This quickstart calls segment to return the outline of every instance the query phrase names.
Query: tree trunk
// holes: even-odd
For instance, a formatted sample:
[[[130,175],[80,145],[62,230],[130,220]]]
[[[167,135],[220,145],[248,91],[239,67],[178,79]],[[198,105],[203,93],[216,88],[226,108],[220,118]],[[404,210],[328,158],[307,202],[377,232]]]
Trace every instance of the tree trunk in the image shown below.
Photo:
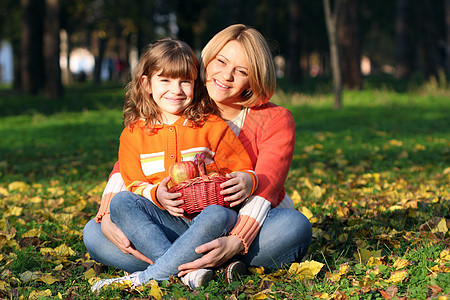
[[[21,78],[20,82],[22,91],[33,95],[37,94],[44,85],[45,80],[43,56],[43,22],[44,4],[43,0],[21,0],[22,16],[21,45]]]
[[[342,102],[341,98],[342,90],[342,80],[339,59],[338,39],[337,32],[337,20],[339,9],[340,4],[341,0],[335,0],[333,11],[331,11],[330,0],[323,0],[324,6],[326,24],[329,41],[330,49],[330,57],[333,77],[335,102],[334,103],[334,108],[338,109],[342,108]]]
[[[107,39],[103,37],[99,36],[101,37],[98,37],[98,52],[96,56],[95,57],[95,63],[93,75],[94,81],[95,84],[99,84],[101,81],[101,72],[104,55],[106,49]]]
[[[450,0],[445,0],[445,10],[446,28],[446,32],[447,38],[445,50],[446,50],[446,68],[447,74],[450,74]]]
[[[287,67],[287,73],[288,79],[291,84],[300,84],[302,77],[300,63],[300,58],[301,54],[300,49],[300,0],[290,0],[290,10],[289,8],[290,15],[289,38],[289,55]]]
[[[434,24],[433,7],[434,3],[427,1],[421,1],[422,5],[416,6],[416,11],[417,19],[419,23],[419,41],[422,59],[422,66],[426,78],[436,77],[434,78],[438,79],[439,59],[438,40],[437,35],[437,31],[435,23]]]
[[[342,77],[343,85],[350,89],[362,89],[361,57],[361,42],[359,13],[360,9],[360,0],[343,0],[340,8],[339,9],[339,13],[337,29],[339,52],[340,56]]]
[[[408,15],[408,9],[410,0],[396,0],[396,18],[395,22],[396,40],[396,77],[401,79],[405,79],[410,77],[412,70],[412,57],[410,41],[411,40],[410,31],[410,27]]]
[[[46,77],[45,84],[45,96],[48,98],[61,98],[63,95],[63,89],[61,79],[60,56],[60,5],[59,0],[46,0],[46,12],[44,22],[44,53]]]

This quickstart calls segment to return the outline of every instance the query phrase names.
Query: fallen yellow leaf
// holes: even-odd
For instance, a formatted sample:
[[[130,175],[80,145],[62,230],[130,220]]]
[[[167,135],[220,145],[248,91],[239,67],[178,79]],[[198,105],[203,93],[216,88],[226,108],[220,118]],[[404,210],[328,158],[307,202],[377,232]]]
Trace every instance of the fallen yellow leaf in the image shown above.
[[[24,190],[29,188],[29,185],[24,182],[16,181],[14,182],[13,182],[8,185],[8,189],[10,192],[13,191],[24,191]]]
[[[315,261],[304,261],[306,262],[298,263],[294,263],[290,266],[289,271],[289,273],[296,275],[302,279],[311,279],[315,277],[320,271],[324,265],[325,264]]]
[[[304,215],[310,220],[313,216],[312,212],[306,207],[302,206],[301,206],[299,210],[303,215]]]
[[[37,229],[35,228],[30,230],[29,230],[20,236],[23,238],[30,237],[40,237],[41,233],[42,233],[41,229]]]
[[[0,195],[7,196],[9,195],[9,193],[7,189],[3,187],[0,187]]]
[[[6,291],[10,286],[8,283],[2,280],[0,280],[0,290]]]
[[[12,216],[20,216],[22,214],[23,208],[21,207],[16,206],[12,206],[4,215],[5,217]]]
[[[407,276],[407,270],[399,270],[401,271],[397,271],[391,272],[391,276],[390,277],[387,281],[387,282],[392,283],[397,283],[403,281]]]
[[[74,251],[69,247],[65,244],[63,244],[54,249],[54,253],[58,256],[72,256],[76,254],[76,252]]]
[[[324,192],[320,186],[316,185],[317,186],[314,186],[312,194],[313,198],[317,200],[321,198]]]
[[[294,207],[298,207],[301,204],[302,200],[301,196],[300,195],[297,190],[294,190],[294,191],[291,196],[292,201],[293,199]]]
[[[441,260],[446,261],[450,261],[450,250],[449,248],[445,248],[447,249],[442,250],[439,256]]]
[[[146,285],[150,284],[151,286],[150,295],[158,300],[162,298],[163,294],[158,284],[155,280],[152,280]]]
[[[445,218],[442,218],[438,224],[437,227],[431,230],[432,233],[440,232],[444,234],[445,235],[448,231],[447,223]]]
[[[358,252],[353,254],[355,258],[356,259],[365,263],[367,262],[368,263],[371,257],[375,257],[374,258],[382,256],[381,255],[381,250],[375,251],[371,251],[367,249],[362,248],[358,248]]]
[[[50,289],[47,289],[43,291],[32,291],[30,294],[28,299],[31,300],[37,300],[41,298],[42,297],[48,297],[52,296],[52,293]]]
[[[397,258],[393,265],[396,269],[397,270],[399,270],[409,265],[411,263],[408,260],[400,258]]]
[[[58,281],[59,281],[59,279],[55,277],[53,277],[50,273],[46,273],[42,276],[38,279],[38,280],[42,281],[47,284],[51,284],[50,285]]]
[[[89,280],[91,278],[95,277],[97,275],[94,269],[92,268],[90,269],[85,272],[84,273],[84,278],[85,280]]]

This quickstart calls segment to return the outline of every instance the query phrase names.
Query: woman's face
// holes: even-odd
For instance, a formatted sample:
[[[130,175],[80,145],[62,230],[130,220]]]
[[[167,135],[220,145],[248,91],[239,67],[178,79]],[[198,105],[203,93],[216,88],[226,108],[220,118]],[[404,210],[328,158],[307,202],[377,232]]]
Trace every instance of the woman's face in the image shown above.
[[[249,81],[248,77],[249,73],[249,69],[243,47],[236,41],[230,41],[221,49],[217,55],[206,67],[206,86],[208,93],[211,98],[220,108],[226,106],[233,106],[233,104],[242,101],[242,95],[243,91],[249,88]]]

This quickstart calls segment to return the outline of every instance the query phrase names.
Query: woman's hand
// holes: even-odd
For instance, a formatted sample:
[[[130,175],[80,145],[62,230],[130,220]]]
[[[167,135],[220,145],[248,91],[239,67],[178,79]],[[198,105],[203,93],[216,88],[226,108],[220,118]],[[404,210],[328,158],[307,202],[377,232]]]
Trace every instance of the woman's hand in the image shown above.
[[[203,268],[208,268],[217,267],[223,264],[232,258],[244,249],[242,242],[237,236],[229,235],[231,236],[221,237],[216,239],[212,241],[199,246],[195,249],[196,253],[203,254],[201,253],[205,254],[200,258],[191,262],[183,264],[178,267],[179,273],[177,274],[179,277],[184,275],[192,271],[197,270]]]
[[[101,229],[104,235],[116,246],[124,253],[131,254],[137,258],[141,260],[150,264],[153,264],[153,261],[151,260],[134,248],[129,240],[124,234],[111,220],[109,214],[102,216]]]
[[[227,178],[231,178],[229,180],[221,184],[220,187],[222,188],[221,195],[227,195],[223,200],[230,202],[230,207],[236,206],[240,204],[247,199],[251,192],[253,187],[253,179],[251,175],[245,172],[234,172],[226,175]]]
[[[175,200],[183,195],[180,193],[169,193],[167,185],[170,180],[170,177],[165,177],[158,186],[156,194],[157,196],[157,200],[170,214],[174,216],[179,217],[183,216],[184,210],[178,207],[185,202],[182,200]]]

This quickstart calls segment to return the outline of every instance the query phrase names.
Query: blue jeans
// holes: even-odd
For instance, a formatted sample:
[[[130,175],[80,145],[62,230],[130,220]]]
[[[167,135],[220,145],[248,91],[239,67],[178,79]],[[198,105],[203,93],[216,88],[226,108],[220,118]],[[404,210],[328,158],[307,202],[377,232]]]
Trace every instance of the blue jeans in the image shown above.
[[[146,270],[141,276],[141,282],[146,282],[151,279],[163,280],[177,273],[179,265],[194,260],[202,256],[194,252],[195,247],[227,234],[236,222],[236,211],[215,205],[207,207],[195,218],[191,221],[184,218],[174,217],[165,211],[159,208],[146,199],[128,192],[121,192],[114,197],[111,203],[111,219],[124,233],[138,250],[156,263],[149,265],[129,254],[124,254],[102,234],[100,225],[91,220],[85,226],[83,236],[86,247],[92,258],[98,262],[130,272]],[[269,213],[247,254],[238,258],[249,266],[261,266],[273,268],[279,268],[283,265],[299,260],[306,254],[311,242],[312,234],[311,224],[305,216],[296,210],[285,208],[273,208]]]

